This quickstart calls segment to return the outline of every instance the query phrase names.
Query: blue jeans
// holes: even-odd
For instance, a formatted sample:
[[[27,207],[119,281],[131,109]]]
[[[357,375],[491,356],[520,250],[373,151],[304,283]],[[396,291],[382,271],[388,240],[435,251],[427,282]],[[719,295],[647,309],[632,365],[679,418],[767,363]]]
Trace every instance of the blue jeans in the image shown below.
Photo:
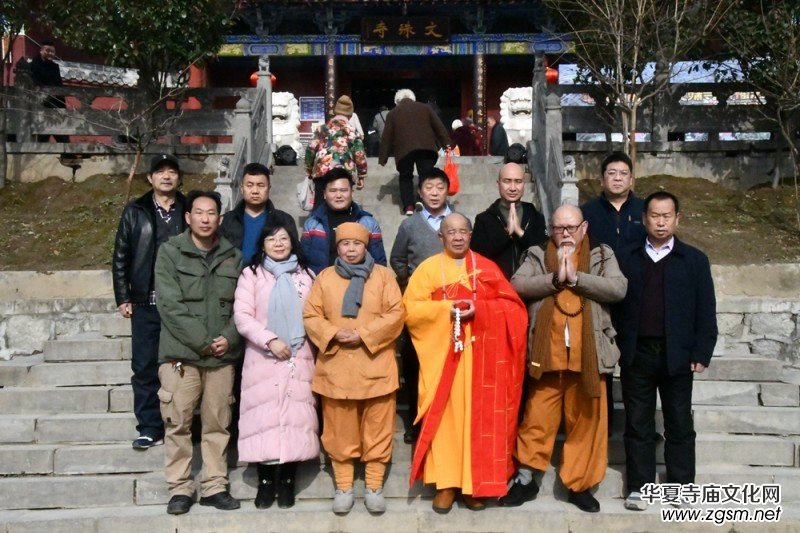
[[[158,352],[161,324],[160,317],[155,305],[139,304],[133,306],[132,320],[132,356],[131,365],[133,373],[131,380],[134,396],[134,412],[137,419],[136,429],[140,435],[148,436],[156,440],[161,439],[164,434],[164,427],[161,415],[158,394],[160,383],[158,375]]]

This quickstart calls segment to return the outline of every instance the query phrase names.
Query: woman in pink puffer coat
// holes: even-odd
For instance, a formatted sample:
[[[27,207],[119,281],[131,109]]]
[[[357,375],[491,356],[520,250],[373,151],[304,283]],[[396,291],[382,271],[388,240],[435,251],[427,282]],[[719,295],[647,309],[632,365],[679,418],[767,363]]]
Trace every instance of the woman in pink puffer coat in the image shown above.
[[[246,340],[245,356],[242,373],[238,447],[239,460],[257,464],[259,483],[255,504],[256,508],[268,508],[277,496],[279,508],[294,506],[294,484],[297,462],[319,457],[318,421],[311,386],[314,367],[314,356],[303,327],[302,310],[313,281],[311,273],[305,266],[299,242],[282,224],[270,225],[268,221],[259,238],[262,248],[255,255],[251,265],[243,270],[235,292],[234,317],[237,329]]]

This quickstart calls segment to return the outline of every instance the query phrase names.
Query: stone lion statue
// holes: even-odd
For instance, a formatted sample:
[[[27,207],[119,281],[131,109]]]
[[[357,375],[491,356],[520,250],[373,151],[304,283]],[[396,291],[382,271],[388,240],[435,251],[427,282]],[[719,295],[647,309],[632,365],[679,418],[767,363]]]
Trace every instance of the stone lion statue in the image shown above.
[[[500,101],[500,109],[501,121],[507,133],[509,140],[509,144],[518,143],[525,145],[531,139],[532,129],[532,87],[520,87],[518,88],[509,88],[502,95]]]
[[[281,146],[288,145],[292,147],[298,155],[299,160],[302,150],[302,145],[299,140],[299,128],[301,124],[299,117],[299,106],[297,98],[291,93],[287,92],[274,92],[272,96],[273,140],[276,148]]]

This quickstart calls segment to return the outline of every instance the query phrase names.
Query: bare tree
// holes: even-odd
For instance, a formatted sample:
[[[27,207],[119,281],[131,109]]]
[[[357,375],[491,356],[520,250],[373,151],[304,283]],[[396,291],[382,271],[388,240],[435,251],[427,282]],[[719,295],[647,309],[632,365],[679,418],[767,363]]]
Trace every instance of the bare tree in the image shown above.
[[[769,119],[775,123],[782,138],[786,143],[792,160],[796,218],[798,229],[800,229],[800,116],[800,4],[795,0],[757,0],[748,2],[740,1],[724,20],[720,33],[728,46],[730,54],[737,59],[738,66],[720,69],[717,74],[724,80],[741,77],[753,86],[760,101],[759,110]],[[779,165],[776,164],[772,188],[779,187],[781,177]]]
[[[55,0],[47,0],[46,22],[55,35],[88,52],[105,58],[108,64],[137,69],[141,98],[135,99],[135,108],[119,109],[107,116],[120,134],[118,138],[130,146],[136,154],[129,173],[127,199],[133,177],[146,147],[171,131],[171,127],[180,114],[187,86],[190,65],[201,63],[215,54],[221,45],[235,10],[235,4],[227,0],[186,0],[123,2],[109,2],[105,0],[72,0],[67,3]]]
[[[626,143],[626,150],[634,160],[636,155],[636,124],[638,111],[647,101],[669,90],[671,72],[677,62],[685,59],[709,35],[732,5],[733,0],[543,0],[547,6],[562,15],[570,52],[577,60],[583,81],[599,84],[598,91],[604,101],[597,102],[601,111],[605,110],[612,119],[619,113]]]

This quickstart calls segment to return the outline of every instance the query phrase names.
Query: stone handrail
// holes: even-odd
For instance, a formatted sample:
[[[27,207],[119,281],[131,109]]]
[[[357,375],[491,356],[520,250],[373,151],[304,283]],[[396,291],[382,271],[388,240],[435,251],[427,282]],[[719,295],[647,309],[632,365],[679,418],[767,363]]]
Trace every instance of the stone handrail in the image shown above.
[[[777,133],[777,126],[765,116],[758,105],[747,105],[747,99],[729,100],[736,93],[748,94],[753,90],[748,84],[741,82],[730,83],[688,83],[672,84],[667,92],[646,102],[637,112],[636,132],[650,134],[650,140],[638,143],[639,151],[697,151],[746,149],[751,146],[767,149],[780,149],[785,147],[785,143]],[[602,101],[603,95],[596,85],[560,85],[558,89],[562,101],[563,129],[569,151],[606,151],[611,140],[610,132],[622,132],[619,113],[615,113],[611,125],[607,113],[594,103]],[[769,139],[749,139],[745,141],[720,141],[720,132],[767,132],[772,134]],[[580,142],[573,140],[574,136],[583,133],[604,134],[605,142]],[[706,104],[700,99],[683,98],[691,94],[712,95],[717,101],[713,104]],[[684,133],[708,133],[708,140],[684,140]],[[615,144],[614,149],[623,146],[620,142]]]
[[[251,162],[258,162],[268,167],[272,166],[272,155],[274,151],[272,144],[272,93],[268,58],[262,57],[259,61],[258,82],[256,88],[252,89],[237,102],[233,143],[233,155],[229,158],[223,158],[220,165],[218,176],[215,180],[216,190],[223,198],[223,212],[232,209],[240,199],[240,182],[244,166]]]
[[[131,88],[56,87],[36,87],[22,84],[9,88],[8,133],[14,141],[8,144],[11,151],[23,151],[19,144],[25,143],[24,152],[37,153],[37,143],[31,143],[40,135],[68,135],[80,137],[111,137],[117,151],[125,151],[125,143],[115,142],[117,138],[131,132],[137,123],[133,110],[142,109],[146,104],[142,91]],[[227,137],[233,135],[233,108],[236,101],[249,89],[243,88],[202,88],[198,89],[187,89],[180,93],[180,104],[175,101],[164,101],[159,106],[159,112],[164,116],[175,114],[174,122],[168,130],[172,136],[204,136]],[[60,97],[65,99],[67,108],[44,107],[43,103],[49,97]],[[181,106],[180,112],[174,113],[175,105]],[[181,144],[176,138],[172,144]]]

